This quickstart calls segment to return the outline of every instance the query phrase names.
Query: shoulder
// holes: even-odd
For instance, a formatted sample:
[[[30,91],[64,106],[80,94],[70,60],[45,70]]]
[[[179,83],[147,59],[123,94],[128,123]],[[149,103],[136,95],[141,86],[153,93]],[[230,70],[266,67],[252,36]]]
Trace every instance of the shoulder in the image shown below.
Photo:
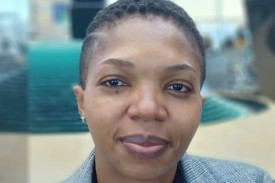
[[[92,174],[94,163],[95,153],[96,152],[92,151],[86,160],[71,176],[65,180],[60,183],[92,183]]]
[[[244,183],[274,183],[269,175],[265,172],[259,168],[251,165],[230,161],[199,157],[198,156],[184,155],[181,160],[181,162],[185,177],[188,182],[222,182],[227,183],[225,182]]]

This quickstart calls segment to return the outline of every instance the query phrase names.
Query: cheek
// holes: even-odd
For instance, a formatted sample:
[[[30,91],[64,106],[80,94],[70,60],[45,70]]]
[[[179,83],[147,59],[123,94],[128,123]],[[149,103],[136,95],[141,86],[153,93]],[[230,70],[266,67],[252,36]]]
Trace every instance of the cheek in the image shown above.
[[[99,109],[101,107],[98,107],[98,109],[99,110],[93,110],[87,114],[87,124],[94,143],[96,147],[102,147],[99,149],[103,149],[107,148],[104,145],[112,143],[113,138],[115,129],[111,116],[107,112],[100,110]],[[106,146],[108,147],[110,145]]]
[[[181,110],[174,111],[174,120],[176,124],[175,125],[171,125],[173,129],[172,130],[178,144],[183,148],[187,148],[187,147],[191,141],[194,135],[195,134],[201,119],[201,106],[199,105],[183,105],[187,107],[183,107],[179,109]]]
[[[94,97],[86,98],[85,103],[85,114],[89,129],[96,144],[96,141],[107,141],[112,140],[118,130],[118,123],[119,117],[121,114],[121,110],[120,105],[116,102],[114,102],[106,97],[102,97],[99,95],[94,95]]]

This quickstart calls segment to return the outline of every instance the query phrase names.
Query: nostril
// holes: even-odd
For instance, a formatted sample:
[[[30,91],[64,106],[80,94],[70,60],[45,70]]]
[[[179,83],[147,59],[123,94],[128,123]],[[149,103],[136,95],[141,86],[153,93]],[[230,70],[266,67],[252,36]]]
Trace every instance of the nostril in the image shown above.
[[[158,95],[156,91],[152,89],[153,90],[149,90],[147,87],[146,90],[140,90],[137,92],[135,94],[131,99],[132,99],[127,110],[129,117],[134,120],[138,120],[146,122],[151,121],[157,121],[157,122],[165,120],[168,114],[166,109],[164,100],[161,97],[161,95]]]
[[[155,120],[159,122],[165,121],[166,120],[168,116],[168,112],[166,111],[164,107],[159,110],[157,115],[156,116]]]
[[[139,117],[137,116],[131,116],[130,118],[136,121],[137,120],[139,120]]]
[[[167,117],[168,114],[164,107],[160,107],[160,106],[154,108],[146,107],[134,106],[130,106],[127,112],[130,119],[131,118],[133,120],[138,120],[146,122],[151,121],[155,121],[159,122],[164,121]]]

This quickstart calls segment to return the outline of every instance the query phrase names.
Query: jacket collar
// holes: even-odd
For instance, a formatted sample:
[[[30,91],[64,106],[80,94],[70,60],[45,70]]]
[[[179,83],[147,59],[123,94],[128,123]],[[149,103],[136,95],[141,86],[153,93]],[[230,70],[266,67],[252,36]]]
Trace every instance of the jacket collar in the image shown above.
[[[79,181],[85,183],[97,183],[97,180],[95,166],[95,151],[94,149],[90,155],[89,155],[87,159],[81,167],[82,171],[76,172],[78,175],[75,174],[76,177],[79,177]],[[178,161],[177,170],[175,178],[174,183],[185,183],[183,182],[184,178],[184,171],[182,166],[183,164],[182,160]]]
[[[174,183],[181,183],[197,181],[202,182],[206,181],[207,182],[217,182],[214,177],[209,170],[201,160],[200,162],[200,158],[196,158],[192,156],[185,154],[182,158],[178,163],[177,168],[178,166],[177,171]],[[94,172],[95,168],[95,150],[93,150],[90,154],[87,159],[81,166],[70,178],[63,182],[64,183],[74,183],[78,182],[85,183],[96,183],[96,173]]]

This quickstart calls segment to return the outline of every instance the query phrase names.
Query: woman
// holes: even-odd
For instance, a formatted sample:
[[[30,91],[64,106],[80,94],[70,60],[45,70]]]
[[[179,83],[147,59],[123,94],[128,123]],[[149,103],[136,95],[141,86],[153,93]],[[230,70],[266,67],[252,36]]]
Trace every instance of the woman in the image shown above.
[[[205,56],[201,38],[192,20],[184,10],[172,2],[164,0],[120,0],[100,11],[88,27],[86,37],[83,44],[81,56],[80,70],[81,86],[75,86],[74,90],[78,101],[78,107],[81,117],[87,124],[95,144],[95,149],[84,164],[65,182],[133,183],[212,182],[271,182],[270,177],[258,168],[242,164],[190,156],[185,153],[199,125],[203,103],[203,99],[200,92],[205,76]]]

